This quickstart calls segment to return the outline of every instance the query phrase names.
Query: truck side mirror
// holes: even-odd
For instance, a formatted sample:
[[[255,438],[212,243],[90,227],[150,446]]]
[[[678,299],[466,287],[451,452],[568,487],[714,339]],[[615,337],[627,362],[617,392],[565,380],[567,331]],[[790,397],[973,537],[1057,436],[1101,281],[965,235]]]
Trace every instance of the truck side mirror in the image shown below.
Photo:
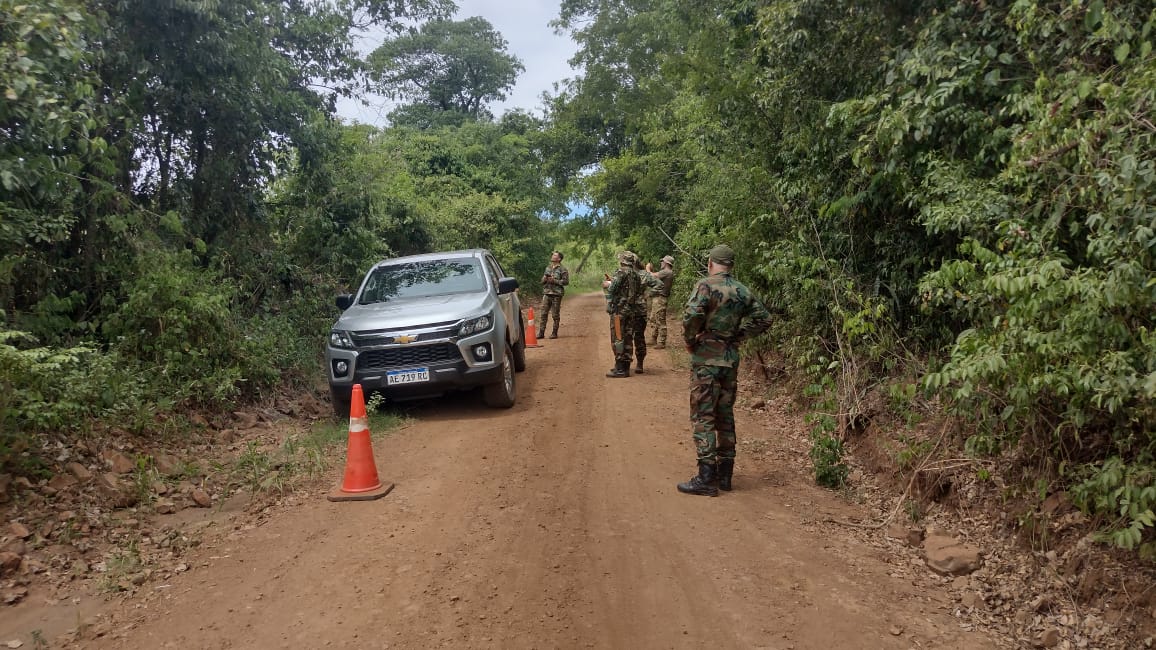
[[[504,277],[499,280],[498,285],[498,294],[501,295],[513,292],[515,290],[520,286],[516,278],[510,277]]]
[[[353,298],[352,294],[344,294],[336,297],[335,303],[337,307],[344,311],[350,307],[353,302]]]

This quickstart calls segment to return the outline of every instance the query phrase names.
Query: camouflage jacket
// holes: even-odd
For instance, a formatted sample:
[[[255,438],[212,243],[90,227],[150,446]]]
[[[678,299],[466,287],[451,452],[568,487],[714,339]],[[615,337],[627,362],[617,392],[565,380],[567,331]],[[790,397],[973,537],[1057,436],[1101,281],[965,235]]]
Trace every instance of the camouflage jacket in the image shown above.
[[[639,276],[641,285],[641,290],[637,298],[638,307],[645,313],[648,309],[648,296],[657,295],[655,292],[661,289],[662,285],[660,280],[651,273],[645,270],[637,270]]]
[[[691,364],[699,365],[737,367],[739,360],[739,346],[743,340],[760,334],[770,326],[770,313],[759,299],[754,296],[746,286],[736,280],[728,273],[717,273],[700,280],[688,299],[683,316],[685,344],[692,349]]]
[[[667,267],[653,273],[653,277],[658,280],[661,286],[657,289],[652,290],[650,293],[651,296],[664,296],[669,297],[672,288],[674,276],[673,270]]]
[[[560,263],[557,267],[548,265],[544,271],[542,281],[543,291],[543,295],[555,295],[560,296],[564,294],[565,288],[569,283],[569,275],[568,270]],[[552,283],[546,281],[547,276],[554,279]]]
[[[611,278],[610,283],[605,292],[607,299],[607,312],[611,314],[620,314],[624,316],[633,316],[639,314],[640,303],[638,297],[642,292],[642,286],[639,274],[632,269],[620,267]]]

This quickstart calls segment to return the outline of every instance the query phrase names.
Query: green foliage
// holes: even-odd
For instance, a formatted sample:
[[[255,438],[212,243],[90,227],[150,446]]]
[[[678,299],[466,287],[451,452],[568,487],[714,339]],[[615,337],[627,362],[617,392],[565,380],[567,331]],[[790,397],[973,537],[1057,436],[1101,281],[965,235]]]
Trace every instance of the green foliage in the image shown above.
[[[99,27],[80,0],[0,0],[0,110],[0,127],[4,134],[0,144],[0,252],[13,255],[24,247],[56,243],[64,239],[77,220],[73,211],[80,189],[83,167],[100,157],[107,144],[96,132],[99,113],[98,85],[88,47],[88,35]]]
[[[889,411],[895,413],[903,418],[907,427],[913,427],[921,421],[927,408],[926,404],[921,400],[919,386],[916,382],[902,381],[889,384],[887,388],[888,404]]]
[[[1151,459],[1156,450],[1156,281],[1156,128],[1156,58],[1151,51],[1156,12],[1145,4],[1019,0],[1006,3],[826,0],[563,0],[556,25],[576,39],[581,76],[560,84],[543,118],[517,111],[492,121],[484,106],[506,92],[521,67],[485,20],[448,21],[452,5],[444,0],[339,0],[311,6],[267,0],[203,2],[0,0],[0,231],[0,293],[8,323],[0,342],[0,462],[35,473],[37,440],[45,431],[83,432],[97,420],[155,433],[176,405],[224,408],[286,382],[309,386],[317,371],[318,339],[333,316],[332,300],[381,257],[460,247],[492,247],[508,271],[531,287],[552,248],[564,248],[577,287],[596,284],[611,241],[653,260],[679,249],[674,301],[692,285],[708,248],[725,241],[738,251],[737,276],[764,297],[778,317],[768,338],[817,384],[812,457],[819,481],[839,485],[847,472],[830,413],[856,414],[867,392],[919,356],[935,357],[917,392],[908,378],[890,393],[892,406],[912,418],[933,402],[975,422],[966,450],[977,455],[1012,450],[1065,463],[1088,511],[1105,516],[1113,543],[1146,549],[1151,540]],[[370,66],[356,56],[356,33],[373,24],[401,35],[374,55],[375,79],[409,100],[390,129],[340,125],[328,118],[333,100],[365,82]],[[572,198],[592,206],[588,217],[555,224]],[[462,66],[481,62],[484,76],[466,79]],[[406,31],[401,20],[441,19]]]
[[[530,116],[516,115],[497,123],[471,122],[458,127],[424,131],[400,128],[379,131],[368,127],[335,127],[322,122],[316,125],[319,141],[340,142],[339,147],[300,157],[297,172],[275,188],[288,253],[300,268],[336,274],[348,287],[356,283],[370,264],[390,256],[480,246],[493,249],[508,271],[521,279],[536,278],[550,251],[540,213],[559,209],[560,199],[543,185],[532,133],[538,124]]]
[[[908,471],[913,469],[916,462],[924,459],[933,450],[933,443],[929,440],[925,440],[913,439],[906,436],[900,436],[899,440],[902,446],[896,454],[896,463],[901,470]]]
[[[490,122],[483,104],[501,97],[520,68],[497,33],[475,20],[448,24],[453,4],[447,0],[348,0],[307,4],[262,0],[203,2],[0,0],[0,211],[0,293],[6,323],[0,341],[0,472],[41,473],[40,447],[47,434],[69,436],[111,426],[178,441],[186,429],[179,411],[228,408],[282,386],[313,387],[320,377],[320,339],[334,316],[333,297],[357,281],[367,266],[385,257],[467,245],[493,247],[513,275],[535,278],[550,249],[542,215],[564,212],[564,190],[546,187],[542,174],[541,119],[518,110]],[[333,101],[363,86],[369,69],[356,51],[356,37],[367,28],[403,33],[402,22],[441,19],[427,31],[465,26],[453,39],[466,64],[492,54],[494,76],[466,89],[469,118],[425,131],[342,126],[332,120]],[[138,484],[145,491],[153,474],[141,471]]]
[[[145,394],[143,377],[124,365],[115,355],[103,353],[91,347],[56,348],[37,346],[35,339],[22,332],[3,330],[0,334],[0,470],[35,475],[42,470],[38,455],[42,433],[86,432],[95,419],[122,420],[140,405]]]
[[[152,503],[155,498],[153,486],[160,478],[159,473],[154,469],[150,456],[137,456],[135,460],[132,481],[135,490],[138,503],[147,505]]]
[[[236,295],[235,287],[219,278],[211,279],[194,267],[188,255],[157,253],[143,260],[138,277],[127,285],[128,296],[104,324],[104,334],[115,343],[117,351],[127,357],[137,359],[154,372],[159,383],[173,394],[176,402],[194,405],[227,405],[237,398],[247,377],[244,368],[237,362],[244,358],[246,337],[230,307]]]
[[[809,453],[811,458],[816,482],[821,486],[833,489],[839,489],[845,484],[849,471],[848,467],[842,462],[845,451],[842,442],[824,427],[813,428],[811,435],[812,447]]]
[[[1077,467],[1115,457],[1139,477],[1156,446],[1156,340],[1153,336],[1156,277],[1156,137],[1151,108],[1156,102],[1156,58],[1152,53],[1156,12],[1143,3],[1020,1],[982,4],[911,0],[900,3],[803,0],[747,0],[692,7],[677,0],[566,0],[557,23],[576,38],[586,75],[562,88],[551,104],[550,138],[552,174],[585,193],[619,239],[651,256],[664,246],[663,230],[696,257],[721,240],[738,251],[737,273],[779,312],[770,337],[816,381],[834,371],[832,412],[854,414],[869,387],[923,355],[942,355],[919,383],[925,395],[905,389],[891,403],[905,412],[924,395],[975,423],[967,451],[985,455],[1013,449]],[[694,264],[682,263],[676,289],[693,281]],[[1142,508],[1121,530],[1147,530]],[[816,433],[818,454],[833,444]]]
[[[472,119],[490,116],[487,106],[489,102],[504,99],[524,67],[518,59],[506,52],[507,43],[486,19],[475,16],[461,21],[439,20],[426,23],[404,35],[387,41],[370,55],[368,62],[376,82],[384,93],[395,98],[409,99],[412,103],[407,110],[396,111],[389,116],[394,123],[425,127],[437,125],[461,125],[460,121],[445,122],[437,116],[444,112]]]
[[[1125,549],[1138,549],[1142,555],[1150,558],[1156,555],[1156,468],[1152,461],[1126,462],[1116,455],[1098,464],[1086,468],[1084,480],[1074,486],[1072,493],[1077,504],[1086,512],[1102,516],[1109,522],[1106,529],[1099,538]]]
[[[415,181],[397,155],[399,144],[366,127],[342,127],[325,120],[317,120],[311,125],[310,146],[299,151],[294,173],[287,175],[273,188],[273,200],[277,206],[277,220],[288,264],[306,274],[317,273],[330,275],[349,283],[359,280],[367,266],[385,257],[424,251],[430,244],[424,208],[419,203]]]
[[[612,272],[617,266],[617,252],[623,248],[608,242],[586,241],[569,241],[561,244],[556,248],[565,254],[564,263],[570,271],[570,285],[567,292],[573,294],[601,291],[604,274]]]
[[[832,395],[833,380],[828,376],[823,376],[821,382],[809,385],[804,394],[815,400],[811,411],[805,419],[811,426],[810,437],[812,445],[809,455],[811,459],[816,482],[820,485],[832,489],[839,489],[845,485],[850,470],[843,461],[845,450],[842,440],[834,434],[837,424],[836,420],[832,413],[838,404]]]
[[[100,40],[108,89],[127,98],[134,119],[121,144],[133,158],[124,161],[123,179],[133,183],[120,189],[141,196],[156,213],[178,209],[191,233],[211,246],[234,229],[260,220],[264,188],[278,171],[276,164],[298,144],[308,144],[307,124],[340,95],[347,95],[363,83],[364,65],[357,54],[356,37],[361,28],[398,28],[401,18],[444,17],[454,5],[446,0],[389,1],[343,0],[305,5],[274,0],[233,0],[229,2],[154,2],[150,0],[118,0],[104,3],[110,27]]]
[[[959,411],[976,415],[988,449],[1015,442],[1022,433],[1058,440],[1071,452],[1106,432],[1111,442],[1092,455],[1119,454],[1126,460],[1150,453],[1156,440],[1152,425],[1156,392],[1156,345],[1152,337],[1156,263],[1151,217],[1156,189],[1155,132],[1134,119],[1153,101],[1156,64],[1151,56],[1129,57],[1133,39],[1143,52],[1154,16],[1127,5],[1108,10],[1096,2],[1086,12],[1052,13],[1039,4],[1018,3],[1009,10],[1006,37],[1012,52],[992,57],[991,70],[1018,60],[1033,73],[1035,85],[1010,92],[999,100],[1001,113],[1018,118],[1016,143],[1002,155],[1001,176],[991,179],[968,177],[963,170],[936,165],[927,185],[931,200],[924,214],[929,228],[963,233],[958,259],[947,261],[920,284],[929,305],[955,311],[971,325],[959,335],[943,368],[926,376],[925,386],[951,395]],[[958,201],[953,197],[964,194],[983,201]]]

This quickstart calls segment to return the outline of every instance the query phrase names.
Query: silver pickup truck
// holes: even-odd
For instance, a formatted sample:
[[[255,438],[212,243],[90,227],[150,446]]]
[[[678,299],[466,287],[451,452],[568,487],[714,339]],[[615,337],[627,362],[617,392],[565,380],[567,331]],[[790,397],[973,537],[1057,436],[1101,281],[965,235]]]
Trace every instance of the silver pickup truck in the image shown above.
[[[335,304],[344,311],[331,330],[326,348],[327,373],[335,415],[349,415],[352,385],[359,383],[367,396],[374,392],[395,400],[436,396],[452,390],[482,387],[486,404],[505,409],[516,403],[515,373],[525,369],[525,341],[517,279],[508,277],[492,254],[483,248],[394,258],[379,262],[366,275],[356,293],[338,296]]]

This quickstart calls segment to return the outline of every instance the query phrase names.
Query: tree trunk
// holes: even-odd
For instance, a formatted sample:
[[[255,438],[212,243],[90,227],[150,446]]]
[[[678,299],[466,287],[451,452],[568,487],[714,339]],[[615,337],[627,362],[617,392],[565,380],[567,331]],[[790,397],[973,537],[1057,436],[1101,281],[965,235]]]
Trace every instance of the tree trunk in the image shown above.
[[[580,273],[588,259],[597,246],[597,242],[591,243],[586,252],[575,269],[574,273]]]

